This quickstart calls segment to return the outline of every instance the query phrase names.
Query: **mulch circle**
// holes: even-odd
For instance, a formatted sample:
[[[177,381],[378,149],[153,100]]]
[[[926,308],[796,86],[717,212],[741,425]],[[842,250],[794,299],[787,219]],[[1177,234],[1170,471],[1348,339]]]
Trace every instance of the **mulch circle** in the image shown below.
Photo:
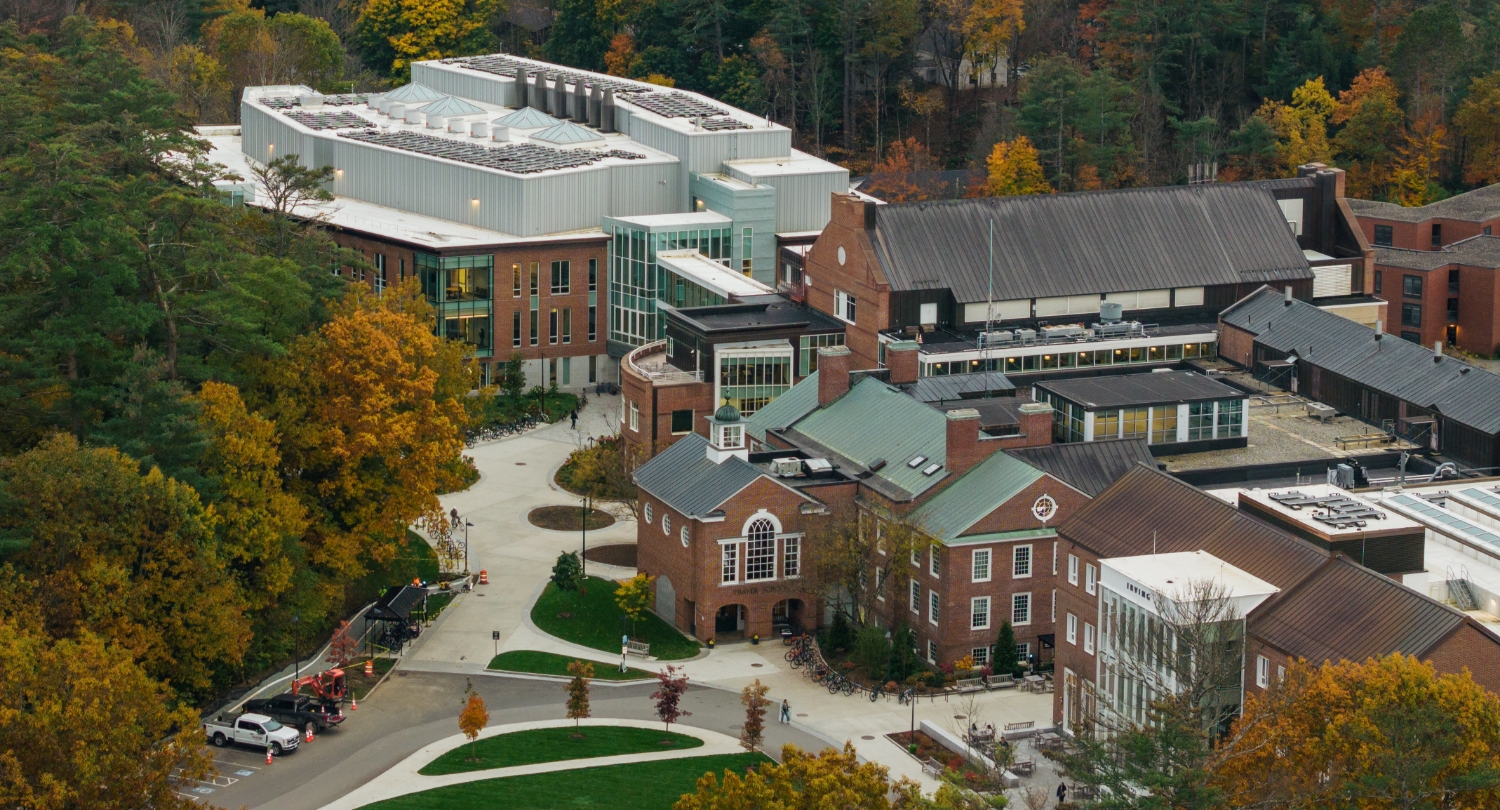
[[[677,743],[673,740],[669,739],[662,739],[659,744],[664,747],[674,746]]]
[[[764,665],[760,663],[752,663],[751,666],[754,667],[761,667]]]
[[[546,506],[533,509],[528,513],[527,518],[532,525],[546,529],[560,531],[578,531],[583,528],[581,524],[584,511],[581,506]],[[614,518],[606,512],[591,508],[588,512],[587,529],[594,530],[602,529],[614,524]]]
[[[557,618],[562,619],[569,619],[573,617],[573,614],[570,612],[561,612],[557,614]]]
[[[593,562],[620,567],[633,568],[637,567],[637,543],[615,543],[588,547],[585,553],[585,559],[589,562]]]
[[[863,740],[874,740],[875,738],[874,736],[868,735],[862,735],[861,738]]]
[[[525,466],[528,465],[524,462],[517,462],[516,461],[515,466]]]

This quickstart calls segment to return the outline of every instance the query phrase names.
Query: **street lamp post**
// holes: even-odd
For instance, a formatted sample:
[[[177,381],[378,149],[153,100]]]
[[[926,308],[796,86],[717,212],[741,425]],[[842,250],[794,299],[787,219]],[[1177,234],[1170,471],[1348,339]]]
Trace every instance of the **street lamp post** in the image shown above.
[[[464,523],[465,531],[465,576],[469,576],[469,546],[468,529],[475,525],[465,519]]]
[[[300,656],[299,635],[298,631],[300,618],[299,614],[294,613],[293,619],[294,631],[294,682],[300,677]]]
[[[590,498],[586,493],[583,497],[583,504],[580,523],[582,536],[582,542],[580,560],[581,572],[581,576],[586,577],[586,571],[587,519],[590,508]]]

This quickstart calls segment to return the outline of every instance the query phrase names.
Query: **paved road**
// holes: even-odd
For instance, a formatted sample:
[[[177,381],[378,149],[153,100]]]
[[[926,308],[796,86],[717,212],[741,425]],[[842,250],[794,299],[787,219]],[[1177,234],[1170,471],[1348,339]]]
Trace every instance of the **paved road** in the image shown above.
[[[493,724],[563,718],[564,691],[561,683],[492,676],[473,677],[433,672],[408,672],[398,669],[342,726],[266,766],[263,752],[246,748],[213,749],[223,781],[238,780],[199,796],[214,807],[286,810],[315,810],[350,792],[428,744],[457,733],[457,717],[467,680],[486,700]],[[694,714],[683,722],[738,737],[744,711],[735,693],[710,688],[691,688],[682,705]],[[596,683],[592,697],[593,716],[647,720],[655,718],[649,696],[654,685],[611,687]],[[785,742],[816,750],[827,743],[796,727],[778,724],[770,717],[766,749],[777,752]]]

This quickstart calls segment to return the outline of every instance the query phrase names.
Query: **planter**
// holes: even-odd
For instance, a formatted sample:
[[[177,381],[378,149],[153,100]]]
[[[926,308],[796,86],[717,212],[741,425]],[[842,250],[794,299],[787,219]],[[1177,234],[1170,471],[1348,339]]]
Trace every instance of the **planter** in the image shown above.
[[[706,645],[709,649],[713,649],[715,646],[715,639],[711,638],[707,640]]]

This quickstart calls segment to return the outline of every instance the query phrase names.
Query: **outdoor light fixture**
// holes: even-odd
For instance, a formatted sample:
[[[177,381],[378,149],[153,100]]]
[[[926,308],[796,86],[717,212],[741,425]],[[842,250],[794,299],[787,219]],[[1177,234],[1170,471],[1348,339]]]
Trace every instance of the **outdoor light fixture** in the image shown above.
[[[344,174],[344,169],[335,169],[336,179],[342,179]]]
[[[471,199],[471,205],[477,208],[480,203],[480,199],[477,197]]]

